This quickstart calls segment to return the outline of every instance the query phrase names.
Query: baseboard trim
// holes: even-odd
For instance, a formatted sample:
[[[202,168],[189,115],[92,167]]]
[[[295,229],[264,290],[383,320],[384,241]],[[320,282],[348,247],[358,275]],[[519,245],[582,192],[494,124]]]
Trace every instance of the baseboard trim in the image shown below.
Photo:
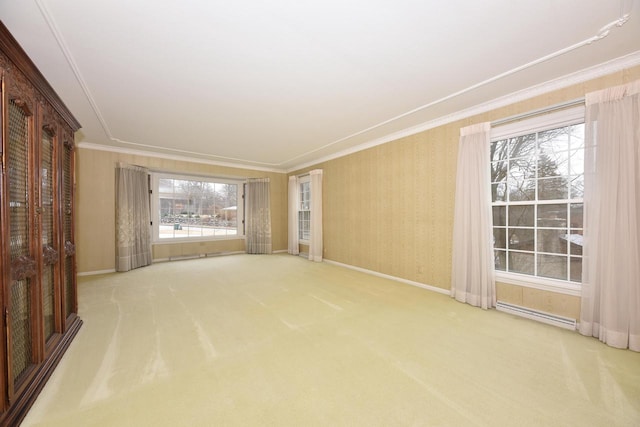
[[[88,276],[106,274],[114,273],[117,271],[114,269],[105,269],[107,270],[102,270],[83,272],[78,272],[77,275],[79,277],[84,276]]]
[[[359,267],[334,261],[332,260],[324,259],[324,262],[354,270],[375,276],[396,281],[399,282],[431,291],[446,295],[451,295],[449,290],[421,283],[398,277]]]

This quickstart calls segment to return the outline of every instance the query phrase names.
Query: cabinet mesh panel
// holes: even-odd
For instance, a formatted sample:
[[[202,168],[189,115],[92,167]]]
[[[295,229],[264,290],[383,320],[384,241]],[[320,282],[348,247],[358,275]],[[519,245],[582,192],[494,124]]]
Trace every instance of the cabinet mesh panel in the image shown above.
[[[11,359],[14,384],[19,382],[21,376],[31,363],[32,356],[31,337],[31,308],[29,290],[31,286],[31,279],[25,279],[18,281],[13,281],[11,288],[11,322],[10,320],[12,342],[11,351]]]
[[[22,109],[10,100],[9,107],[9,124],[7,158],[9,188],[10,224],[9,235],[10,257],[12,261],[20,256],[29,255],[28,184],[28,118]],[[29,278],[12,282],[11,287],[10,316],[11,338],[12,342],[11,353],[12,378],[16,383],[31,363],[32,355],[31,322],[31,299],[30,295],[31,281]]]
[[[72,150],[65,146],[63,161],[63,198],[64,202],[63,209],[63,224],[64,242],[72,240],[72,218],[71,209],[73,185],[72,178]],[[73,311],[74,292],[73,287],[74,280],[73,273],[73,257],[66,257],[64,268],[64,287],[66,311],[65,316],[68,317]]]
[[[47,132],[43,132],[43,136],[41,148],[41,189],[42,211],[41,215],[42,219],[42,247],[45,248],[49,246],[56,247],[54,243],[54,210],[53,201],[54,197],[53,162],[53,139]],[[54,288],[55,284],[54,265],[45,265],[42,278],[43,305],[44,315],[44,329],[45,339],[48,339],[54,332]]]

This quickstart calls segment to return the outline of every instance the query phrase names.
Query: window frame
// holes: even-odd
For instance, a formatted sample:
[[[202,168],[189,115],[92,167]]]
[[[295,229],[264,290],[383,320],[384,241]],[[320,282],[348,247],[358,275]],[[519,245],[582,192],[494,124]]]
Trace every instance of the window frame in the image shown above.
[[[298,226],[298,239],[300,244],[309,245],[311,237],[311,196],[310,175],[306,175],[298,178],[298,198],[299,200],[297,208],[298,218],[297,216]],[[301,222],[303,221],[300,216],[302,212],[308,212],[309,220],[308,218],[309,230],[309,238],[305,239],[301,238],[302,231]],[[308,197],[309,209],[302,209],[303,199],[303,185],[307,185],[309,189],[308,193],[309,199]]]
[[[152,244],[166,244],[196,242],[228,240],[245,240],[244,214],[244,203],[245,179],[220,178],[215,176],[199,175],[194,175],[182,173],[160,172],[151,172],[150,175],[151,192],[150,196],[151,216],[151,225]],[[237,185],[236,216],[236,234],[221,236],[204,236],[182,237],[160,238],[159,234],[161,222],[160,219],[160,199],[159,184],[161,179],[166,179],[196,181],[218,184],[226,184]]]
[[[491,143],[501,140],[557,128],[585,123],[585,106],[579,106],[532,117],[520,121],[492,127],[490,139]],[[581,283],[564,280],[511,272],[496,270],[495,274],[497,282],[516,285],[575,296],[581,296]],[[489,199],[490,206],[508,206],[510,202],[496,203]],[[529,202],[537,208],[539,200],[536,193],[536,199]],[[571,203],[579,199],[559,199],[566,203]],[[538,230],[538,225],[534,223],[533,231]],[[535,246],[534,253],[542,253]],[[540,157],[536,154],[536,161]],[[578,200],[582,204],[582,197]],[[570,229],[569,223],[566,228]],[[549,203],[547,200],[541,201]],[[510,227],[506,223],[505,227]],[[493,226],[491,232],[493,236]],[[505,249],[505,254],[509,253]],[[515,201],[514,205],[519,204]]]

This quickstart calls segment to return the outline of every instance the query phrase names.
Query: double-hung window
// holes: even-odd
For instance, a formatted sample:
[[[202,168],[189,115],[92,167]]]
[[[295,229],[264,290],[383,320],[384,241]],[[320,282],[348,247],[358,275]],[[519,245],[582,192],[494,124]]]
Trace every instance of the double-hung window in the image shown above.
[[[491,187],[493,218],[493,233],[497,279],[507,281],[512,280],[567,289],[577,289],[581,281],[583,232],[584,136],[584,108],[579,108],[554,113],[528,120],[496,127],[492,130],[491,153]]]
[[[304,244],[308,244],[310,237],[310,220],[311,216],[310,207],[311,200],[310,185],[310,176],[306,176],[299,179],[299,196],[298,221],[299,241]]]
[[[152,177],[152,192],[151,197],[153,240],[157,243],[176,241],[209,240],[239,238],[243,237],[243,181],[236,180],[154,173]]]

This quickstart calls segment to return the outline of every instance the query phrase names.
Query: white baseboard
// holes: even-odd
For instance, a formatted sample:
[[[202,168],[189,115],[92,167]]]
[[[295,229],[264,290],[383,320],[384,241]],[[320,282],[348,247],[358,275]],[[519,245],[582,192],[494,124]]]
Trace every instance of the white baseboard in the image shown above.
[[[108,270],[103,270],[84,272],[78,272],[77,275],[79,277],[84,276],[88,276],[106,274],[114,273],[117,271],[114,269],[106,269]]]
[[[355,266],[338,262],[332,260],[324,259],[324,262],[335,265],[358,271],[375,276],[392,280],[400,282],[435,292],[447,295],[451,295],[449,290],[433,286],[390,275],[389,275],[372,270],[370,270]]]

